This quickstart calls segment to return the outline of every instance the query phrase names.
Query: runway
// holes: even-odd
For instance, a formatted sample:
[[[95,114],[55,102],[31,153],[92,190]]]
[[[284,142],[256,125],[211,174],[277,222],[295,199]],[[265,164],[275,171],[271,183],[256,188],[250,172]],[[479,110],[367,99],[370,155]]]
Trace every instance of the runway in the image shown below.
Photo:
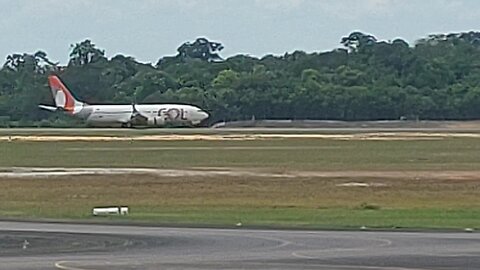
[[[58,223],[0,222],[0,269],[65,269],[69,270],[96,269],[325,269],[342,270],[349,269],[370,270],[385,269],[389,270],[424,269],[480,269],[480,234],[476,233],[377,232],[309,231],[177,228],[128,226],[67,224]]]
[[[454,132],[467,133],[478,133],[480,130],[480,121],[450,123],[447,121],[439,125],[429,126],[395,126],[361,126],[356,125],[352,126],[336,127],[327,126],[323,127],[306,127],[302,128],[296,127],[249,127],[227,128],[207,128],[203,127],[197,128],[0,128],[0,135],[30,135],[35,134],[39,135],[43,134],[52,135],[93,135],[104,134],[137,135],[141,134],[148,135],[163,135],[178,134],[182,135],[189,134],[202,134],[206,135],[215,134],[273,134],[277,133],[286,134],[333,134],[379,132],[407,132],[450,133]]]

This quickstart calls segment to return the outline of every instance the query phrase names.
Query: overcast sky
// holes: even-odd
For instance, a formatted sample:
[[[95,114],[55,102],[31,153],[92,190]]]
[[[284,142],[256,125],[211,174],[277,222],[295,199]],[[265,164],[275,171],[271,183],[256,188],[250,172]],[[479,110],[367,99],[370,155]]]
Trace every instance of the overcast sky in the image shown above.
[[[221,55],[225,57],[241,53],[257,56],[272,54],[278,55],[296,50],[313,51],[325,51],[338,47],[340,38],[357,29],[372,34],[383,41],[400,37],[411,43],[427,34],[459,31],[480,30],[479,17],[480,1],[474,0],[0,0],[0,63],[9,54],[17,52],[34,52],[40,49],[46,51],[52,60],[67,63],[70,44],[89,38],[110,57],[120,53],[130,55],[143,62],[156,62],[161,56],[176,55],[176,48],[185,41],[193,41],[199,36],[223,43],[225,48]]]

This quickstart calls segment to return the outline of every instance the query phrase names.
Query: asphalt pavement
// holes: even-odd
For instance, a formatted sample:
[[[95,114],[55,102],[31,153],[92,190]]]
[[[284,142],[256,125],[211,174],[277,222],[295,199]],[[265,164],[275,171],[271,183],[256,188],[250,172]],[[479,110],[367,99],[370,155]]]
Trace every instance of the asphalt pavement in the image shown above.
[[[463,232],[453,233],[429,232],[314,231],[227,229],[180,228],[81,224],[18,222],[0,222],[0,269],[65,269],[69,270],[118,269],[330,269],[337,270],[366,269],[370,270],[383,269],[391,270],[422,269],[480,269],[480,234]]]

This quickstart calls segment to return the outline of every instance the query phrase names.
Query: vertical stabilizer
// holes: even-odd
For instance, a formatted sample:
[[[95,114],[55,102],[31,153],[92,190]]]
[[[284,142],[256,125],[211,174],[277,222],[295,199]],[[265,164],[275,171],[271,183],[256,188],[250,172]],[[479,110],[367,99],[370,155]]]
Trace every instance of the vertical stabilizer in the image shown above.
[[[54,75],[48,77],[48,80],[55,103],[56,107],[71,114],[75,114],[81,110],[83,106],[83,103],[75,99],[74,97],[68,89],[58,77]]]

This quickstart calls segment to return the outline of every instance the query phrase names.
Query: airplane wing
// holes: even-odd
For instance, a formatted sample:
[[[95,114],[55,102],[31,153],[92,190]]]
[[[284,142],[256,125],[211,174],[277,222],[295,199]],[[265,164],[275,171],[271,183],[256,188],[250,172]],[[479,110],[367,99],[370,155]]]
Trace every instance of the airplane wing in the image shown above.
[[[45,105],[38,105],[39,108],[45,110],[53,112],[57,111],[58,108],[56,107]]]
[[[148,117],[142,114],[136,109],[135,104],[132,104],[133,109],[132,114],[130,118],[130,122],[133,123],[147,123],[148,121]]]

